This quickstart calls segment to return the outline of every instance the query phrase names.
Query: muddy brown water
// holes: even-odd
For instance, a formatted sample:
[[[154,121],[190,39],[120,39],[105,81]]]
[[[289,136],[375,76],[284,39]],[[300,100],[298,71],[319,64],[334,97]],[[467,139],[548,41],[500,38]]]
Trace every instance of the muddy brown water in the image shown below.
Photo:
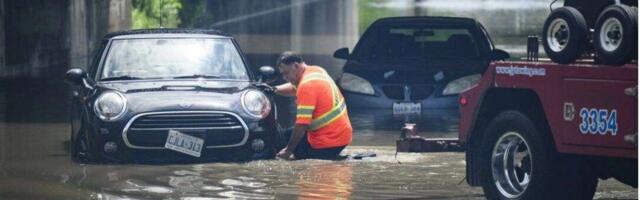
[[[464,153],[399,153],[395,159],[394,141],[397,136],[397,131],[356,130],[354,144],[346,149],[344,153],[365,152],[374,152],[379,156],[362,160],[331,161],[311,160],[294,161],[266,160],[243,163],[216,163],[151,165],[121,164],[87,165],[72,162],[65,147],[68,142],[69,125],[65,123],[0,123],[0,199],[186,199],[400,199],[485,199],[481,189],[468,186],[463,180],[465,170]],[[638,190],[611,180],[601,181],[596,195],[596,199],[636,199]]]

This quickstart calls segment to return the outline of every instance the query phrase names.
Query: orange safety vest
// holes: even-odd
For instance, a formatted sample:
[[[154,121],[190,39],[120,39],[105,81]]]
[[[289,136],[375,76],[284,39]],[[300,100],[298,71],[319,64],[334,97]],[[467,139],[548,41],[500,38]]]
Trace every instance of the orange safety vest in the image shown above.
[[[297,109],[296,124],[309,125],[309,129],[307,132],[307,139],[311,146],[316,149],[320,149],[345,146],[351,143],[352,139],[352,128],[347,113],[347,108],[342,95],[333,80],[324,69],[316,66],[308,66],[303,74],[300,82],[296,88],[296,97]]]

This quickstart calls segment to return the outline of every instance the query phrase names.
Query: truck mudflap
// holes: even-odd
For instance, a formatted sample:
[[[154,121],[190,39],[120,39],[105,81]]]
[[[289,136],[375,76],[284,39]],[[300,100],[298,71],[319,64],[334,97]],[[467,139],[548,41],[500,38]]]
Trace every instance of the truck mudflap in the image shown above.
[[[417,131],[414,124],[407,123],[401,130],[400,138],[396,142],[396,151],[399,152],[461,152],[465,150],[460,143],[458,138],[427,138],[421,137],[417,135]]]

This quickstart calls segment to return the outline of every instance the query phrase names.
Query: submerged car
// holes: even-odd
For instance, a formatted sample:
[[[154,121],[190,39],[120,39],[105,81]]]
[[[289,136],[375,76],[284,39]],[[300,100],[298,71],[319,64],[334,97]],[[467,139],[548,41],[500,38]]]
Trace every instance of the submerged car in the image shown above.
[[[334,57],[346,60],[342,74],[337,83],[343,92],[348,106],[355,116],[362,112],[366,116],[372,115],[376,117],[374,125],[387,124],[390,129],[397,130],[404,122],[415,122],[423,130],[442,132],[457,131],[458,113],[458,94],[477,83],[490,61],[507,59],[509,54],[499,49],[495,49],[489,36],[481,24],[473,19],[446,17],[394,17],[377,20],[366,30],[351,53],[348,48],[341,48],[334,53]]]
[[[212,30],[165,29],[152,29],[111,33],[106,35],[88,71],[78,68],[67,71],[67,80],[73,87],[70,147],[72,159],[83,162],[162,161],[243,160],[254,158],[271,158],[284,142],[275,117],[275,105],[271,97],[259,90],[255,85],[258,79],[249,69],[242,53],[233,38],[222,32]],[[260,71],[265,77],[273,74],[274,68],[264,67]]]

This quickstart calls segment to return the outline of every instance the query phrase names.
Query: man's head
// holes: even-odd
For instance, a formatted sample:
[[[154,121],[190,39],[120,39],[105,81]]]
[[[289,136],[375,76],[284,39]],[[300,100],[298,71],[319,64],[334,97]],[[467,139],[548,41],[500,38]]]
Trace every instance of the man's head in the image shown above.
[[[290,51],[288,51],[281,54],[278,59],[276,63],[285,80],[290,82],[295,85],[297,85],[302,77],[304,70],[306,66],[305,62],[302,57],[298,54]]]

